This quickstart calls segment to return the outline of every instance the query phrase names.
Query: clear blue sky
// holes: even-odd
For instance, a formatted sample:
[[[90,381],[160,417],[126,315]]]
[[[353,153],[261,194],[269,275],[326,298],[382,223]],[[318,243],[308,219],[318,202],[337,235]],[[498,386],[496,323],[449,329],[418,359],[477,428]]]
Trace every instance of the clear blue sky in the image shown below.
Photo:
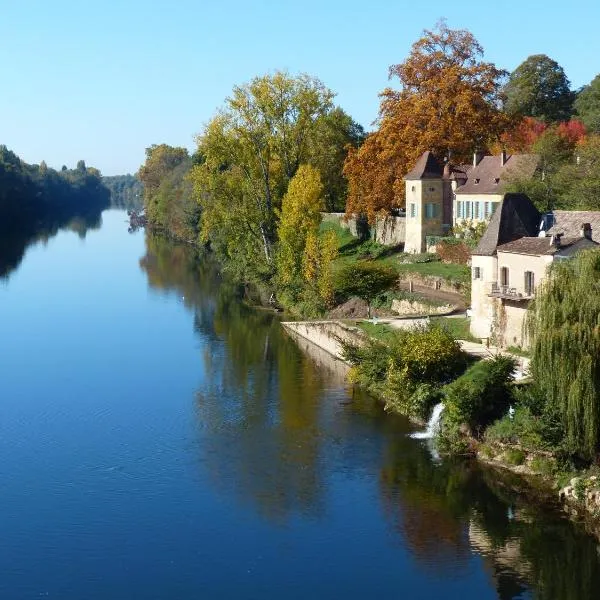
[[[487,59],[511,71],[530,54],[544,53],[561,63],[575,88],[587,83],[600,71],[600,2],[593,0],[566,3],[553,0],[462,1],[305,0],[300,2],[270,0],[209,2],[201,0],[110,0],[96,1],[0,0],[0,49],[1,53],[0,140],[28,162],[38,163],[43,159],[57,169],[63,164],[73,166],[81,157],[108,175],[135,172],[144,158],[144,147],[161,142],[194,148],[193,138],[233,88],[257,75],[281,69],[315,75],[338,94],[337,102],[367,129],[378,113],[378,92],[387,85],[387,67],[403,60],[424,28],[431,28],[439,18],[446,17],[451,28],[469,28],[484,47]]]

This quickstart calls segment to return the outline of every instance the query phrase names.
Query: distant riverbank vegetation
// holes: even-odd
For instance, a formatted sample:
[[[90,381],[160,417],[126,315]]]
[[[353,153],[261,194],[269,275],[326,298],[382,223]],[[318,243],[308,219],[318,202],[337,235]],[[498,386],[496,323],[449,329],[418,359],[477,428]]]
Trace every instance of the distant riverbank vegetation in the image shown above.
[[[27,164],[2,144],[0,152],[0,277],[4,276],[19,264],[28,243],[54,235],[60,227],[70,226],[81,235],[85,235],[87,228],[99,226],[101,211],[109,206],[110,193],[102,183],[100,172],[94,168],[86,166],[82,159],[73,170],[65,166],[59,171],[49,168],[44,161],[37,165]]]
[[[364,239],[348,241],[341,229],[319,227],[317,215],[322,211],[345,211],[348,216],[357,215],[369,226],[378,214],[389,214],[404,205],[403,177],[422,151],[429,150],[456,163],[470,161],[473,151],[535,152],[541,156],[540,168],[532,179],[510,181],[511,190],[527,192],[540,208],[600,209],[600,176],[596,167],[600,158],[600,78],[574,92],[561,66],[543,54],[529,57],[512,74],[483,59],[483,49],[469,31],[449,29],[443,21],[415,42],[406,60],[390,68],[390,79],[400,84],[382,91],[379,117],[369,135],[334,101],[335,94],[315,77],[276,72],[235,87],[216,114],[197,136],[196,151],[160,144],[149,147],[138,176],[143,185],[146,212],[150,225],[180,240],[209,247],[235,279],[264,288],[279,303],[304,316],[324,314],[340,300],[335,275],[343,263],[369,260],[384,263],[399,271],[395,252],[365,252],[366,245],[375,243]],[[451,264],[454,276],[468,293],[468,268]],[[435,272],[441,265],[426,265]]]
[[[140,180],[136,176],[129,174],[124,175],[110,176],[102,176],[102,184],[110,191],[110,205],[115,208],[137,211],[143,209],[143,188]]]

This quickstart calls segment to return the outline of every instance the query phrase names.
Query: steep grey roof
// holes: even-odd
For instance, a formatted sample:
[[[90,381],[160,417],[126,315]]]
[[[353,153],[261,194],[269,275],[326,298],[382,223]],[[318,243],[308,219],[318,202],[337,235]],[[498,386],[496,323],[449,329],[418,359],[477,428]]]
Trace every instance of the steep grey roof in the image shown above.
[[[454,165],[450,166],[450,174],[449,178],[452,180],[464,180],[468,179],[470,173],[473,168],[472,164],[463,164],[461,165]]]
[[[562,233],[566,236],[571,236],[575,237],[580,235],[581,226],[585,223],[589,223],[592,228],[592,239],[600,244],[600,211],[571,211],[553,210],[554,224],[547,231],[548,234]]]
[[[503,166],[500,156],[484,156],[478,164],[470,169],[466,183],[456,189],[456,194],[501,194],[504,186],[511,177],[531,177],[534,173],[540,158],[533,154],[514,154],[508,156]]]
[[[404,180],[438,179],[443,177],[443,168],[436,158],[430,151],[426,151],[420,157],[411,171],[404,176]]]
[[[577,251],[590,248],[597,247],[597,243],[581,236],[574,237],[562,237],[558,247],[552,244],[552,237],[524,237],[497,247],[497,252],[502,252],[540,256],[545,255],[553,255],[561,252],[569,248]]]
[[[478,245],[472,254],[476,255],[493,256],[498,246],[508,243],[523,237],[534,237],[538,232],[541,215],[526,194],[507,193],[492,216],[488,226]]]

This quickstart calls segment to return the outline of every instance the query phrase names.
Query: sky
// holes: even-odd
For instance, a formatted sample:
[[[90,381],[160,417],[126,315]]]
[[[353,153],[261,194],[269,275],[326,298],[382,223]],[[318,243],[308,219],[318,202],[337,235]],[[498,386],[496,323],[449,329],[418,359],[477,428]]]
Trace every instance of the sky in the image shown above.
[[[108,175],[135,173],[144,159],[144,149],[155,142],[194,148],[194,139],[236,85],[279,69],[316,76],[338,95],[335,102],[368,130],[378,114],[380,91],[388,85],[388,66],[402,62],[424,29],[433,27],[440,18],[446,18],[450,28],[468,28],[483,46],[486,59],[510,71],[531,54],[546,53],[563,67],[574,88],[584,85],[600,72],[599,0],[581,0],[571,3],[548,0],[463,1],[305,0],[229,0],[225,2],[197,0],[104,0],[100,1],[44,0],[0,0],[0,144],[5,144],[27,162],[73,167],[80,158]]]

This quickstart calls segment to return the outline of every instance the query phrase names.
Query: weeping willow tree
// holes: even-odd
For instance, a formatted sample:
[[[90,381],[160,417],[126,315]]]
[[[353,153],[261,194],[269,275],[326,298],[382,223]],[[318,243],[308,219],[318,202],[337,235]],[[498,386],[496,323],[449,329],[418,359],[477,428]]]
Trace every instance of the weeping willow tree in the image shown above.
[[[557,411],[560,416],[569,448],[574,452],[588,459],[594,458],[600,447],[600,250],[589,250],[581,253],[571,260],[553,263],[550,275],[543,283],[529,309],[526,321],[526,328],[531,343],[533,376],[548,399],[549,407]]]

